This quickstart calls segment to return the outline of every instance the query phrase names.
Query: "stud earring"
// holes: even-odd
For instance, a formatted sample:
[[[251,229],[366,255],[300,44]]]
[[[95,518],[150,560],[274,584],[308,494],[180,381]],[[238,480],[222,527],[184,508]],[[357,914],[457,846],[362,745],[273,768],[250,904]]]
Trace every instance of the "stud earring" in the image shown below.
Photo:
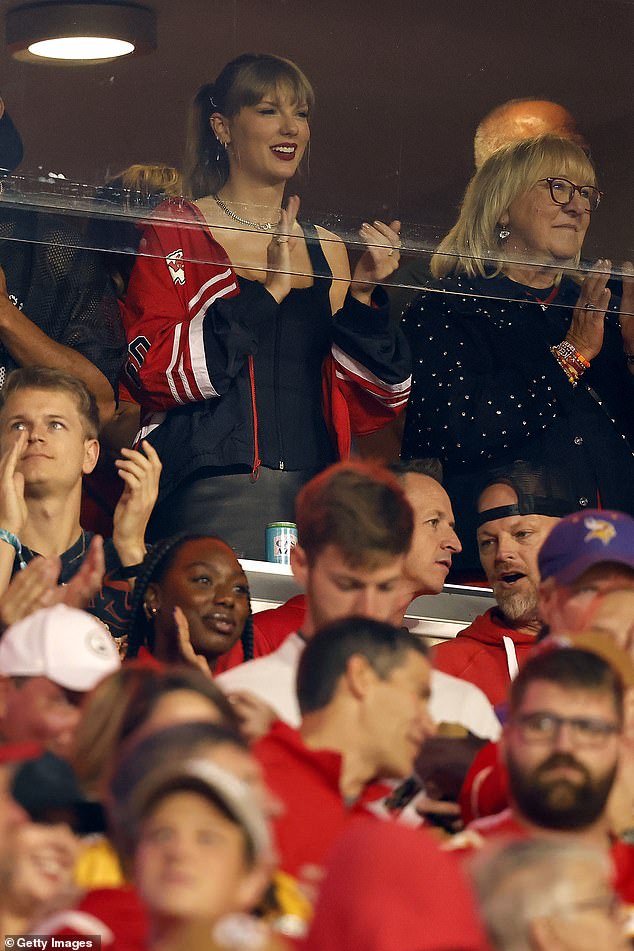
[[[500,240],[506,240],[510,235],[510,231],[507,226],[502,225],[501,227],[500,225],[499,236]]]

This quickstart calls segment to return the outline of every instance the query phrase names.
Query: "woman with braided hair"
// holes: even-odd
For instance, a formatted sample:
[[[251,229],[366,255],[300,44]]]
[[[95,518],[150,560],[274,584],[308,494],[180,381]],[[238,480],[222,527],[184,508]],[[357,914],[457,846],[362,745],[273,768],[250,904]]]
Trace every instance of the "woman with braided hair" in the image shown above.
[[[160,661],[170,664],[193,661],[188,646],[183,644],[183,634],[197,659],[203,658],[212,672],[220,671],[253,657],[253,630],[248,580],[232,549],[218,537],[189,533],[182,533],[158,542],[148,553],[136,582],[133,598],[127,658],[136,657],[142,648]]]

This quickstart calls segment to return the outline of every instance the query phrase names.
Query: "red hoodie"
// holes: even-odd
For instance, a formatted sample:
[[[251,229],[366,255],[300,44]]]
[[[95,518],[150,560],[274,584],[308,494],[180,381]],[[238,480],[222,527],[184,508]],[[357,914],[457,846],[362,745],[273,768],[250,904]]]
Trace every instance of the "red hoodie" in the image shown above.
[[[525,662],[535,644],[535,636],[517,632],[509,627],[497,608],[492,608],[475,619],[470,626],[459,632],[455,638],[438,645],[433,650],[433,664],[436,669],[473,683],[483,691],[493,706],[506,702],[509,685]]]

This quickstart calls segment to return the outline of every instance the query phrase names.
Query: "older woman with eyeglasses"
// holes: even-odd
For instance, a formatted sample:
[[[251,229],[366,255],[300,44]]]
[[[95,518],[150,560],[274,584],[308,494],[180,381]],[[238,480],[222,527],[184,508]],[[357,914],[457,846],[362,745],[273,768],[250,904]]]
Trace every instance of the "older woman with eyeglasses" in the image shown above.
[[[511,144],[494,153],[474,176],[466,192],[458,222],[441,243],[431,261],[435,281],[412,303],[403,321],[412,350],[414,377],[401,454],[406,458],[434,455],[442,460],[463,539],[477,477],[486,470],[520,458],[547,468],[554,463],[568,471],[579,507],[610,507],[634,514],[634,298],[633,267],[626,263],[620,302],[608,287],[612,262],[600,259],[584,278],[579,269],[583,240],[602,197],[591,161],[575,143],[550,135]]]

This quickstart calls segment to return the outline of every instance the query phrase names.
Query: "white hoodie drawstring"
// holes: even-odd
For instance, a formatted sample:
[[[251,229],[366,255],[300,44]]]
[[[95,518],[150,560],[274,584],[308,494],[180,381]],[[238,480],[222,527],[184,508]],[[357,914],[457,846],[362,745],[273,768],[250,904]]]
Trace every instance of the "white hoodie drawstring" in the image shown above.
[[[511,681],[515,679],[519,671],[519,667],[516,652],[515,645],[511,637],[507,636],[503,636],[503,642],[506,653],[508,670]]]

